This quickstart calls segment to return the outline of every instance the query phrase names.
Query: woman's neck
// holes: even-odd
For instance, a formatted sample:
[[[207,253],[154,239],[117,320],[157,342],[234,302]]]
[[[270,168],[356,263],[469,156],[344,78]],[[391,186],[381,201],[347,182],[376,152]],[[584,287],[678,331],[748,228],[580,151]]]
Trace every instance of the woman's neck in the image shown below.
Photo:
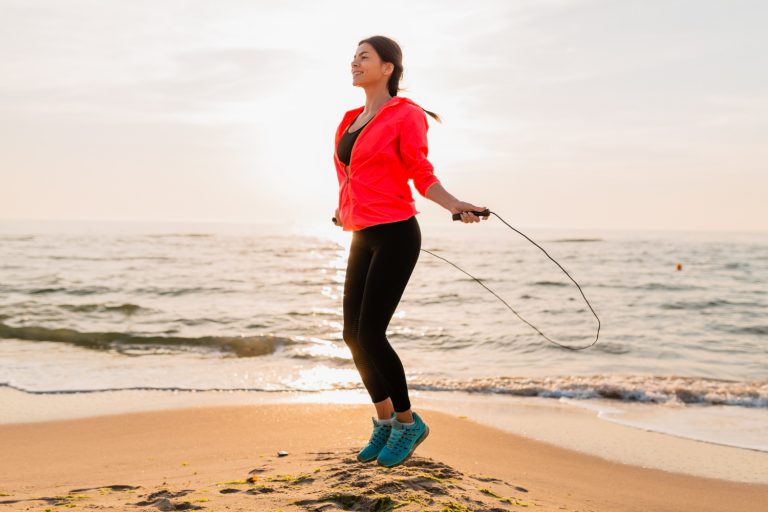
[[[366,94],[366,103],[363,111],[360,115],[366,116],[375,114],[377,111],[393,97],[385,90],[383,91],[377,91],[376,93]]]

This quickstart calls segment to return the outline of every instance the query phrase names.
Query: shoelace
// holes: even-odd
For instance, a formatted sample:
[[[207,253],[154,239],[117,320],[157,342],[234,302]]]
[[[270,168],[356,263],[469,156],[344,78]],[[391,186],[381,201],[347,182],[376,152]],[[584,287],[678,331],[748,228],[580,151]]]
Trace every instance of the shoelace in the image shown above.
[[[384,437],[389,438],[389,431],[391,428],[391,426],[383,425],[379,425],[375,427],[370,439],[368,443],[373,443],[380,444],[385,440]]]
[[[387,447],[391,450],[401,450],[409,448],[412,441],[416,439],[417,435],[416,429],[412,429],[402,428],[404,429],[394,430],[387,443]]]

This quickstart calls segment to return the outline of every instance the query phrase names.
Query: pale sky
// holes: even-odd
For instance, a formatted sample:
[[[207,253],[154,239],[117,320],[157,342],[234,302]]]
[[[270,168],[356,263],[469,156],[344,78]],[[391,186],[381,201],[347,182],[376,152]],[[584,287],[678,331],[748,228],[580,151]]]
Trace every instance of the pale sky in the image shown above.
[[[349,65],[359,40],[377,33],[394,38],[403,48],[405,73],[400,94],[441,115],[442,125],[429,118],[430,159],[444,187],[459,199],[490,208],[512,223],[522,227],[768,231],[768,2],[758,1],[547,1],[236,1],[0,0],[0,219],[54,219],[330,223],[339,194],[333,159],[333,134],[345,111],[364,104],[365,91],[352,85]],[[423,222],[450,222],[450,213],[413,190]]]

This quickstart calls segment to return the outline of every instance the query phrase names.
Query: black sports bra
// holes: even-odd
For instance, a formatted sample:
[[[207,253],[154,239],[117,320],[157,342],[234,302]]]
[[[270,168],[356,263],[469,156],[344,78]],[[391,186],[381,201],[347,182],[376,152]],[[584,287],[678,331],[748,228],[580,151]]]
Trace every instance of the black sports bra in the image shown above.
[[[353,146],[358,136],[362,130],[370,121],[370,118],[363,126],[353,132],[350,133],[348,129],[344,131],[337,148],[337,155],[340,161],[347,165],[348,165],[351,158],[351,154]],[[350,125],[351,126],[356,121],[360,114],[359,113]]]

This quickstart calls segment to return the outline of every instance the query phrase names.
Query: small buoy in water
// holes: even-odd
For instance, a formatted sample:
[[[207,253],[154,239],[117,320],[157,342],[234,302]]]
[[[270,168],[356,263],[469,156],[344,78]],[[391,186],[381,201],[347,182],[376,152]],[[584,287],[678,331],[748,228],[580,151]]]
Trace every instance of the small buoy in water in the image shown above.
[[[684,266],[680,263],[677,263],[676,268],[677,271],[681,271],[683,267]]]

